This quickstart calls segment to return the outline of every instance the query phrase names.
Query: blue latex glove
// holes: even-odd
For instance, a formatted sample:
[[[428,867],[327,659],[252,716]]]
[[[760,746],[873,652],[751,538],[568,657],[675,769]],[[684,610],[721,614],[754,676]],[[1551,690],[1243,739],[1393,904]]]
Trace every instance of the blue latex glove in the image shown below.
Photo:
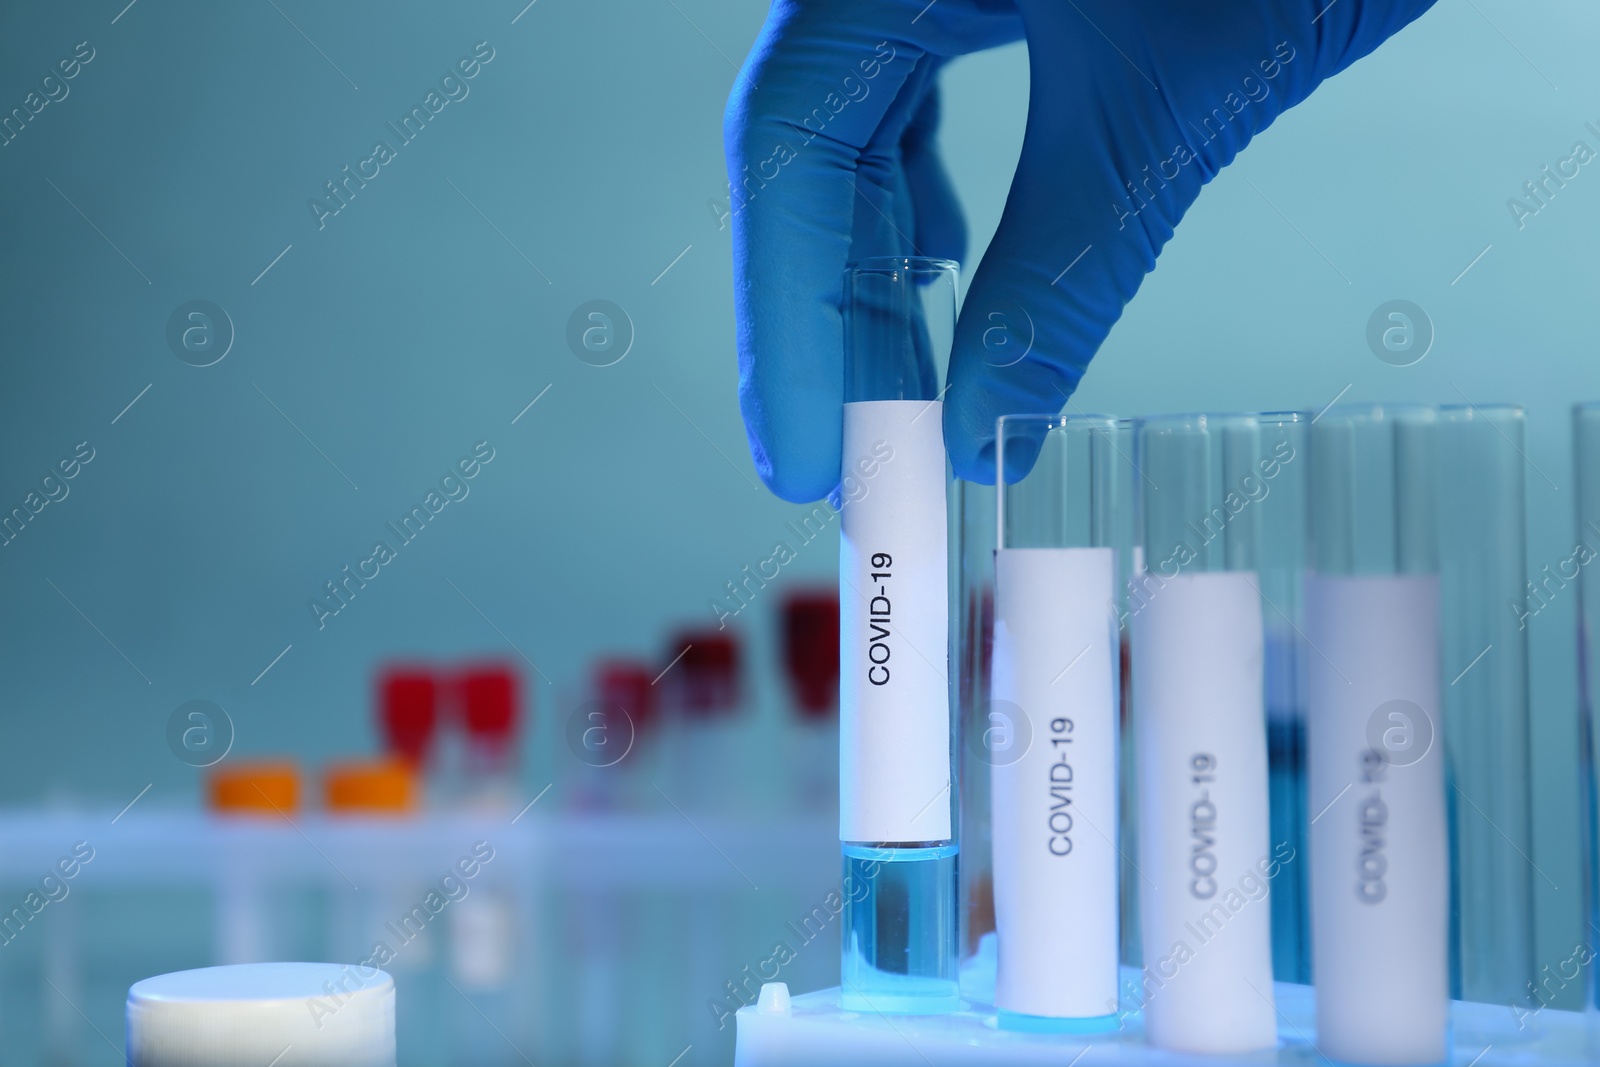
[[[757,469],[777,495],[796,502],[821,498],[839,482],[842,422],[842,270],[848,261],[874,255],[963,256],[966,236],[957,203],[933,145],[938,103],[934,76],[945,59],[1027,36],[1032,70],[1026,138],[1000,227],[967,293],[952,357],[945,411],[945,439],[957,476],[992,483],[994,423],[1000,414],[1058,412],[1201,187],[1278,115],[1424,12],[1433,0],[929,0],[776,0],[730,98],[724,126],[732,212],[741,405]]]

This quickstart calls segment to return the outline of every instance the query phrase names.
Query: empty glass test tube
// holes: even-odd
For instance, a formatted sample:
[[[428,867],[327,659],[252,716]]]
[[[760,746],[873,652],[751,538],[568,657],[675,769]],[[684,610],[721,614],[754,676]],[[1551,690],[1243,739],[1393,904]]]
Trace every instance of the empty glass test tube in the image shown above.
[[[1590,566],[1600,555],[1600,401],[1573,405],[1574,464],[1576,487],[1576,545],[1562,576],[1570,581],[1570,571],[1577,570],[1580,600],[1578,621],[1582,749],[1580,755],[1582,789],[1587,918],[1592,928],[1600,929],[1600,786],[1595,773],[1600,764],[1600,647],[1600,569]],[[1586,1011],[1600,1012],[1600,964],[1587,966]]]
[[[1435,518],[1434,409],[1372,406],[1331,409],[1320,416],[1312,434],[1313,572],[1306,576],[1306,636],[1315,653],[1307,659],[1311,830],[1311,892],[1318,1049],[1335,1062],[1383,1065],[1443,1064],[1448,1056],[1449,984],[1449,842],[1440,701],[1440,599]]]
[[[1143,571],[1134,576],[1130,596],[1135,728],[1138,752],[1143,1000],[1147,1040],[1156,1047],[1191,1053],[1234,1054],[1273,1047],[1278,1039],[1272,985],[1270,882],[1297,858],[1291,843],[1270,841],[1262,612],[1274,610],[1260,586],[1261,508],[1288,467],[1305,463],[1305,416],[1289,414],[1185,415],[1148,418],[1138,428]]]
[[[957,934],[958,876],[952,762],[955,733],[948,676],[949,648],[948,466],[942,438],[942,388],[957,315],[957,265],[950,261],[899,257],[855,264],[845,274],[845,374],[842,466],[841,585],[840,835],[843,856],[842,1003],[847,1010],[904,1013],[950,1012],[959,1006]]]
[[[951,486],[952,575],[951,666],[959,735],[970,740],[958,750],[960,798],[957,833],[965,853],[960,868],[960,941],[962,957],[977,953],[982,938],[995,930],[989,812],[990,764],[985,748],[969,741],[984,738],[990,701],[994,597],[995,517],[995,486],[956,479]]]
[[[1119,519],[1133,510],[1132,422],[1099,416],[1007,416],[997,422],[997,533],[993,678],[983,749],[990,767],[991,828],[998,963],[995,1001],[1002,1029],[1083,1033],[1117,1028],[1119,995],[1118,796],[1120,649],[1117,595],[1118,557],[1129,555],[1131,530]]]
[[[1533,877],[1529,745],[1528,659],[1525,611],[1536,593],[1526,582],[1524,412],[1518,405],[1461,405],[1440,407],[1437,434],[1439,564],[1441,585],[1443,725],[1452,830],[1452,995],[1459,999],[1498,1004],[1528,1005],[1534,976],[1532,893]]]

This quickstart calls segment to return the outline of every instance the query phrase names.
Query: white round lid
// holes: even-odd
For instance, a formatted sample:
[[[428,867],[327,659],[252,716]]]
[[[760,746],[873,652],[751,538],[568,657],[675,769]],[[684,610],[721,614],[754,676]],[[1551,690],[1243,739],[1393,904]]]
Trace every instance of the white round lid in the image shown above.
[[[332,963],[262,963],[187,970],[145,979],[130,987],[127,1003],[127,1056],[130,1067],[334,1067],[395,1067],[395,986],[391,977],[379,969]]]

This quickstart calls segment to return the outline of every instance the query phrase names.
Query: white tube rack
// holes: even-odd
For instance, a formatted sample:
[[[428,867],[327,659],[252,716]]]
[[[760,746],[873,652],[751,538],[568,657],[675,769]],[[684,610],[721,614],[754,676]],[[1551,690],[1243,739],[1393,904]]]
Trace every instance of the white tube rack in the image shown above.
[[[1164,1051],[1145,1045],[1141,1013],[1127,1013],[1120,1031],[1091,1035],[1045,1035],[998,1030],[992,1000],[995,981],[991,934],[978,954],[962,967],[963,1009],[953,1014],[928,1016],[882,1015],[841,1011],[837,988],[791,997],[782,982],[766,983],[757,1002],[738,1011],[736,1067],[814,1067],[819,1064],[870,1064],[876,1067],[1205,1067],[1240,1064],[1306,1067],[1330,1062],[1315,1048],[1314,991],[1306,986],[1275,982],[1280,1040],[1277,1049],[1244,1056],[1197,1056]],[[1452,1008],[1452,1067],[1575,1067],[1600,1063],[1600,1016],[1547,1009],[1519,1018],[1508,1006],[1454,1002]],[[1124,967],[1123,988],[1138,988],[1139,972]]]

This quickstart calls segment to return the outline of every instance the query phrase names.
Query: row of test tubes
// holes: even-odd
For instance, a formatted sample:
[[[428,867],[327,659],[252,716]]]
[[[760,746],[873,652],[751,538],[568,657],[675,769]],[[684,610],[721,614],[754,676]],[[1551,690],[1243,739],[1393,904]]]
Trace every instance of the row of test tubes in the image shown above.
[[[1513,405],[1347,405],[1319,411],[1157,416],[1007,415],[996,424],[995,488],[939,478],[941,401],[959,291],[954,263],[895,257],[847,270],[844,467],[845,504],[841,556],[841,834],[845,884],[862,902],[845,914],[842,1001],[847,1009],[946,1012],[957,990],[956,958],[997,933],[996,1005],[1001,1028],[1070,1032],[1127,1028],[1135,1015],[1149,1044],[1184,1052],[1241,1054],[1277,1043],[1273,980],[1316,984],[1319,1050],[1344,1063],[1436,1063],[1446,1058],[1451,997],[1535,1012],[1546,1004],[1534,961],[1527,623],[1551,591],[1525,573],[1525,412]],[[909,653],[949,640],[949,720]],[[1600,472],[1600,406],[1577,408],[1579,482]],[[1580,499],[1580,548],[1600,533],[1600,485]],[[872,675],[882,656],[910,666],[893,680]],[[928,606],[943,596],[949,609],[937,634]],[[949,760],[926,744],[948,734]]]
[[[1218,1054],[1270,1047],[1276,1039],[1272,978],[1317,984],[1320,1049],[1346,1063],[1434,1063],[1444,1058],[1448,998],[1524,1004],[1534,975],[1526,640],[1523,514],[1523,413],[1518,407],[1369,405],[1310,412],[1149,417],[1005,417],[999,427],[992,677],[987,719],[994,904],[999,946],[998,1007],[1026,1016],[1118,1025],[1129,1004],[1143,1009],[1146,1038],[1161,1047]],[[1135,989],[1118,989],[1118,956],[1143,966]],[[1110,944],[1107,900],[1124,912],[1122,951]],[[1064,943],[1080,967],[1050,967]]]

